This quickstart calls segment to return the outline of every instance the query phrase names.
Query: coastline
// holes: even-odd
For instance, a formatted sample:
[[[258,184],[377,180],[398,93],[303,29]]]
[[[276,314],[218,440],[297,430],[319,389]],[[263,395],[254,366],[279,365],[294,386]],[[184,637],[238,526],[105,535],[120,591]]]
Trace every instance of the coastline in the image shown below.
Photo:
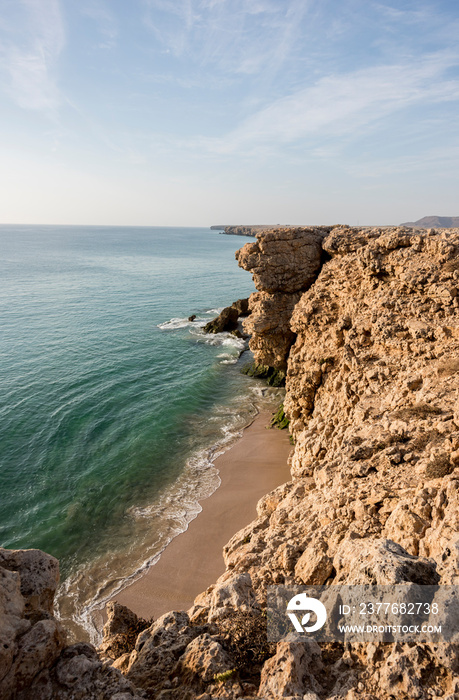
[[[195,598],[224,573],[225,567],[222,552],[224,546],[234,534],[252,521],[256,516],[256,504],[262,496],[291,478],[287,462],[291,447],[288,432],[267,428],[272,414],[262,410],[244,431],[242,437],[229,449],[215,460],[215,465],[218,469],[221,483],[214,493],[202,502],[202,511],[189,525],[186,531],[174,538],[161,555],[160,559],[145,574],[112,598],[145,619],[156,618],[171,610],[186,610],[191,607]]]

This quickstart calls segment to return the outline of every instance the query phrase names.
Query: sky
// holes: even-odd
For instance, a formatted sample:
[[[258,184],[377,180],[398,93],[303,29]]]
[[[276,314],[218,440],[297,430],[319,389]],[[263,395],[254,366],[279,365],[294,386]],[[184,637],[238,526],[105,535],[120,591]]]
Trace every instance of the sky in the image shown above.
[[[0,223],[203,226],[215,224],[313,224],[390,225],[434,215],[459,217],[459,3],[455,0],[125,0],[0,0]]]

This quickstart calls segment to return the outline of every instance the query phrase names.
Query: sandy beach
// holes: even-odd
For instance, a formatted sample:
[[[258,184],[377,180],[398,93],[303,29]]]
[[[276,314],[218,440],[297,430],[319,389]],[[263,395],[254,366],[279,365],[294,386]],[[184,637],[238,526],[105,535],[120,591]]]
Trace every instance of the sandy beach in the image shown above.
[[[291,448],[288,432],[266,428],[272,418],[270,413],[264,412],[259,414],[251,425],[245,429],[242,438],[216,460],[222,484],[212,495],[201,503],[203,510],[190,524],[187,530],[172,541],[163,553],[157,563],[141,578],[115,596],[116,600],[144,618],[157,617],[170,610],[187,610],[193,603],[195,597],[213,583],[225,570],[222,552],[223,547],[235,533],[256,517],[256,504],[263,495],[291,478],[286,460]]]

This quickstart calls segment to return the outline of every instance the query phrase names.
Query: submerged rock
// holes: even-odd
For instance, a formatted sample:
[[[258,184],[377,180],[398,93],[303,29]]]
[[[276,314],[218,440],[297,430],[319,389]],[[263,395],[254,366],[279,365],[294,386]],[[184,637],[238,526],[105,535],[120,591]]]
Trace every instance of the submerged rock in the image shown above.
[[[285,371],[276,369],[273,367],[265,365],[259,365],[255,363],[251,363],[242,368],[241,372],[246,375],[252,377],[266,380],[269,386],[278,387],[285,385]]]
[[[203,329],[205,333],[214,333],[214,334],[223,332],[236,330],[238,325],[237,322],[239,317],[239,313],[234,307],[230,306],[231,307],[225,307],[216,318],[206,324]]]
[[[240,332],[238,326],[238,320],[240,316],[247,316],[250,312],[248,299],[239,299],[230,306],[224,308],[216,318],[206,324],[203,329],[205,333],[210,333],[233,332],[234,334],[239,333],[238,337],[244,337]]]

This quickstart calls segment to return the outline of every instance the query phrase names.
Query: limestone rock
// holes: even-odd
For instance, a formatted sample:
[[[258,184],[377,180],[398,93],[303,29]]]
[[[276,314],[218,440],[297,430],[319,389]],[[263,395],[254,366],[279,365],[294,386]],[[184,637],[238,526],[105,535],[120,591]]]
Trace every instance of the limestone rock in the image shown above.
[[[248,243],[235,254],[240,266],[252,272],[255,286],[259,291],[251,296],[249,302],[251,316],[244,323],[244,330],[251,335],[250,347],[255,357],[256,364],[285,370],[288,353],[295,336],[290,327],[290,320],[293,309],[299,299],[301,291],[308,288],[316,277],[321,264],[322,256],[321,241],[330,229],[318,228],[279,228],[258,233],[256,243]]]
[[[79,643],[66,648],[62,653],[55,667],[48,673],[47,684],[50,694],[41,697],[51,700],[55,698],[62,700],[122,700],[140,700],[143,696],[136,692],[131,683],[116,669],[109,665],[101,663],[94,648],[89,644]]]
[[[99,648],[101,655],[112,659],[116,659],[124,654],[130,653],[134,648],[136,640],[141,631],[148,626],[147,622],[138,618],[131,610],[115,601],[111,601],[106,605],[107,621],[103,629],[103,640]]]
[[[188,680],[192,682],[196,677],[205,682],[209,682],[213,680],[215,676],[230,670],[234,667],[234,663],[228,654],[222,647],[220,643],[214,639],[207,633],[197,637],[188,644],[184,653],[180,658],[177,673],[183,676],[182,680],[186,682]]]
[[[15,691],[23,691],[29,687],[40,672],[52,666],[65,644],[66,637],[63,629],[59,622],[53,619],[38,621],[19,641],[17,655],[14,666]]]
[[[302,292],[287,324],[295,338],[286,356],[287,372],[285,405],[295,446],[290,458],[293,482],[260,500],[257,520],[234,536],[225,549],[225,561],[232,574],[249,572],[256,597],[262,601],[267,586],[278,582],[385,583],[405,582],[459,584],[459,411],[459,231],[420,231],[415,229],[334,227],[322,242],[327,256],[310,288]],[[376,645],[373,654],[357,647],[331,664],[327,661],[327,684],[320,698],[413,698],[444,697],[459,692],[455,679],[457,655],[450,643],[431,648],[420,646],[413,651]],[[278,282],[252,298],[252,343],[259,354],[269,352],[269,341],[263,346],[263,332],[272,330],[261,312],[262,303],[280,304],[286,294],[281,274]],[[275,256],[262,252],[258,242],[245,247],[239,257],[243,265],[255,272],[274,271]],[[414,681],[419,668],[424,675],[424,686]],[[298,692],[316,692],[304,685]]]
[[[0,567],[12,571],[19,572],[21,593],[25,599],[27,613],[37,610],[42,610],[52,614],[53,602],[59,578],[59,563],[54,557],[39,550],[12,550],[0,549]]]
[[[188,615],[183,612],[172,612],[164,615],[153,623],[151,627],[143,631],[138,637],[135,650],[131,655],[127,678],[136,686],[149,690],[157,689],[172,673],[179,658],[183,653],[190,642],[202,633],[204,629],[198,626],[191,627]]]
[[[66,647],[66,634],[60,622],[52,616],[53,598],[59,576],[58,563],[56,559],[38,550],[6,550],[0,549],[0,697],[5,700],[111,700],[116,694],[123,693],[132,700],[141,700],[131,683],[121,676],[119,671],[106,666],[100,661],[92,645],[82,644]]]
[[[276,700],[292,696],[302,698],[305,693],[309,691],[315,692],[322,690],[315,678],[322,668],[321,651],[319,645],[313,639],[298,639],[294,635],[290,635],[277,644],[276,654],[265,663],[262,670],[258,697]]]
[[[282,292],[293,293],[308,288],[315,278],[321,263],[322,250],[321,242],[325,234],[330,230],[324,227],[318,228],[307,227],[290,229],[274,229],[258,233],[256,242],[247,244],[236,253],[236,258],[240,266],[253,273],[254,284],[258,290],[270,293]]]
[[[250,314],[249,303],[249,298],[241,298],[234,302],[233,301],[232,308],[236,309],[240,317],[241,316],[246,316]]]
[[[315,541],[309,545],[298,560],[295,567],[295,577],[301,581],[305,585],[323,585],[332,573],[333,569],[333,562],[327,553],[327,546],[325,542],[318,543]]]
[[[259,607],[254,594],[251,577],[248,573],[234,575],[227,579],[220,582],[214,587],[211,595],[210,606],[208,617],[208,622],[230,615],[235,611],[258,609]]]
[[[54,663],[65,644],[66,636],[61,624],[54,619],[50,613],[58,577],[58,565],[57,560],[38,550],[0,550],[0,696],[6,700],[13,698],[19,693],[26,693],[34,678]]]
[[[225,307],[216,318],[206,324],[203,329],[205,333],[213,333],[230,332],[240,338],[244,338],[245,337],[239,329],[238,321],[240,317],[247,317],[250,313],[249,302],[249,298],[242,298],[235,301],[230,307]],[[188,318],[193,321],[196,316]]]
[[[290,319],[295,305],[300,298],[300,294],[271,294],[264,292],[259,292],[251,295],[249,303],[251,312],[250,316],[243,322],[244,331],[252,336],[249,344],[258,364],[279,369],[286,369],[286,363],[289,350],[295,338],[295,334],[290,329]]]
[[[404,582],[409,582],[421,585],[434,585],[438,583],[440,577],[436,572],[436,563],[432,560],[425,559],[411,555],[399,545],[389,540],[379,539],[355,539],[345,540],[340,544],[333,560],[333,564],[336,571],[335,584],[341,583],[359,585],[367,584],[378,585],[398,584]]]
[[[17,654],[19,638],[30,628],[31,623],[23,618],[25,602],[20,593],[20,581],[19,574],[0,568],[0,690],[6,697],[8,692],[11,692],[14,685],[14,681],[10,673],[14,659]],[[5,682],[4,678],[9,675],[9,680]]]

